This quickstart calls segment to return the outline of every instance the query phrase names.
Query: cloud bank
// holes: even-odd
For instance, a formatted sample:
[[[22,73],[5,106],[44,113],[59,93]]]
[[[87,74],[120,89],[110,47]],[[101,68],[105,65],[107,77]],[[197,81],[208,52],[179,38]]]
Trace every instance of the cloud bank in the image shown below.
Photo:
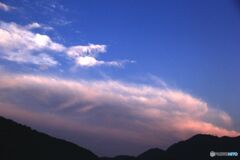
[[[140,84],[130,84],[122,82],[110,80],[106,81],[88,81],[84,80],[74,81],[46,76],[23,75],[3,73],[0,79],[0,113],[15,118],[19,118],[32,124],[41,123],[43,128],[52,125],[60,129],[64,132],[69,129],[76,134],[72,140],[77,141],[77,135],[83,133],[87,135],[86,141],[86,146],[98,153],[106,154],[111,149],[117,151],[120,147],[119,143],[124,143],[124,147],[134,143],[135,147],[125,148],[120,149],[125,153],[134,152],[139,152],[151,146],[156,147],[156,146],[165,147],[177,140],[184,139],[195,134],[203,133],[221,136],[236,136],[240,133],[232,128],[232,120],[230,116],[223,111],[215,109],[202,100],[182,91],[167,87],[161,88]],[[104,149],[93,147],[99,145],[105,145]],[[79,145],[85,145],[83,140]],[[98,143],[99,138],[104,140]]]
[[[62,44],[55,42],[47,35],[42,34],[33,32],[34,29],[38,29],[51,30],[52,28],[48,26],[40,24],[36,22],[23,26],[19,25],[15,23],[7,23],[0,20],[0,37],[1,35],[0,44],[0,50],[1,48],[0,58],[19,63],[27,63],[47,67],[57,66],[60,62],[54,58],[56,54],[60,53],[64,55],[66,59],[67,57],[74,61],[76,66],[86,67],[90,67],[102,65],[115,66],[122,66],[126,62],[134,62],[132,61],[110,61],[96,60],[97,54],[106,52],[106,45],[93,44],[85,45],[80,45],[72,46],[68,47]]]

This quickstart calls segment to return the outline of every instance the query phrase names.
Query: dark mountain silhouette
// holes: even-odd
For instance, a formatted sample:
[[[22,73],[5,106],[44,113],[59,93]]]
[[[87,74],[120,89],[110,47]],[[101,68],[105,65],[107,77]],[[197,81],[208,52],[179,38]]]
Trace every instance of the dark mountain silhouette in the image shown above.
[[[239,157],[210,157],[210,153],[211,151],[220,152],[238,152],[240,155],[240,137],[231,138],[229,137],[222,137],[220,138],[215,136],[207,135],[203,135],[199,134],[199,135],[194,136],[188,140],[179,142],[171,146],[165,151],[157,148],[151,149],[143,153],[136,157],[132,157],[132,159],[126,159],[126,157],[125,157],[121,159],[114,158],[106,159],[106,158],[101,160],[239,160]]]
[[[169,156],[167,152],[158,148],[153,148],[155,149],[151,149],[141,154],[137,157],[138,159],[139,160],[159,160],[164,159],[162,160],[169,159]]]
[[[35,131],[30,128],[17,123],[7,119],[0,117],[0,160],[68,160],[229,160],[237,160],[240,156],[236,157],[210,157],[210,151],[221,152],[236,152],[240,153],[240,137],[231,138],[229,137],[219,137],[208,135],[197,135],[187,140],[176,143],[171,146],[165,151],[157,148],[151,149],[143,153],[136,157],[132,156],[123,155],[110,158],[110,157],[98,157],[90,151],[74,144],[60,139],[55,138],[45,134]]]
[[[139,160],[137,158],[133,156],[121,155],[120,156],[112,157],[114,158],[104,157],[98,159],[100,160]]]
[[[63,140],[58,139],[36,131],[28,127],[19,124],[7,119],[0,117],[0,160],[96,160],[97,156],[88,150]]]
[[[196,135],[189,139],[188,140],[177,143],[169,147],[166,152],[174,159],[189,160],[199,160],[218,159],[222,159],[224,160],[229,159],[233,160],[238,158],[236,157],[210,157],[210,153],[211,151],[220,152],[236,152],[240,153],[240,137],[231,138],[229,137],[222,137],[220,138],[215,136],[207,135]]]

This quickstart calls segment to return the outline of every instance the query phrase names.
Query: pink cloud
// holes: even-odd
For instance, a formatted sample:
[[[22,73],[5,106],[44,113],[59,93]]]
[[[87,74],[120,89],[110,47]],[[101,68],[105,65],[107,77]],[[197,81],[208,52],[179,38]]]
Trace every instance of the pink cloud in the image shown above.
[[[76,81],[63,79],[54,77],[44,76],[13,74],[2,72],[0,79],[0,113],[7,116],[9,115],[14,118],[21,118],[24,122],[29,121],[32,125],[37,124],[51,128],[52,124],[54,127],[70,133],[89,134],[91,138],[102,139],[107,142],[110,138],[109,146],[113,146],[118,147],[117,143],[136,144],[144,146],[155,145],[167,146],[173,143],[169,137],[173,137],[176,140],[187,138],[195,134],[202,133],[211,134],[221,136],[235,136],[239,135],[239,131],[235,130],[232,126],[233,121],[229,115],[223,111],[214,108],[210,106],[206,102],[187,93],[176,89],[167,87],[161,88],[140,84],[130,84],[112,80],[104,81],[90,81],[82,80]],[[75,140],[80,137],[75,136]]]

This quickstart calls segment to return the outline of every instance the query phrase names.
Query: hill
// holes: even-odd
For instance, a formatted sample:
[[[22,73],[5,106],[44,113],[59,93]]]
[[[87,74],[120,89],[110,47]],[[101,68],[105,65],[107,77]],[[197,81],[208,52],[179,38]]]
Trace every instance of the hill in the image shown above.
[[[3,160],[69,160],[96,160],[98,157],[90,151],[74,144],[60,139],[55,138],[45,134],[35,131],[30,128],[17,123],[7,119],[0,117],[0,159]]]
[[[55,138],[43,133],[41,133],[26,126],[22,125],[10,120],[0,117],[0,159],[3,160],[60,160],[229,160],[237,160],[240,156],[236,157],[219,157],[217,156],[211,157],[210,154],[211,151],[218,152],[235,152],[240,153],[240,137],[218,137],[210,135],[201,135],[203,134],[196,135],[187,140],[176,143],[169,147],[166,151],[156,148],[150,149],[143,153],[135,157],[134,156],[122,155],[114,157],[99,157],[90,151],[75,144],[59,139]]]

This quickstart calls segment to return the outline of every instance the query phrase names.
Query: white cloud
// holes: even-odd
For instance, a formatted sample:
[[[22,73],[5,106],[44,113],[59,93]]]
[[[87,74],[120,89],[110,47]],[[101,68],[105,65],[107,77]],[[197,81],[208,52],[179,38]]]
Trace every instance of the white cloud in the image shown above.
[[[43,52],[51,51],[60,52],[66,49],[63,45],[56,43],[51,40],[51,38],[46,35],[38,34],[39,33],[34,33],[14,23],[10,23],[0,22],[0,34],[1,38],[0,41],[1,57],[8,60],[13,61],[20,63],[30,63],[42,66],[53,66],[59,63],[51,56]]]
[[[16,57],[20,58],[22,56],[29,56],[36,57],[37,59],[37,54],[34,55],[33,53],[40,52],[47,50],[59,52],[64,50],[65,48],[63,45],[56,43],[51,40],[51,38],[46,35],[38,34],[37,32],[36,34],[27,30],[23,27],[20,26],[14,23],[10,23],[0,22],[0,33],[1,37],[0,42],[0,47],[4,58],[5,57]],[[29,61],[24,61],[27,62]]]
[[[11,10],[15,8],[15,7],[10,6],[2,2],[0,2],[0,10],[6,11],[6,12]]]
[[[120,67],[123,65],[124,61],[120,62],[122,61],[107,61],[107,62],[99,60],[96,60],[95,57],[85,56],[79,56],[81,57],[77,57],[76,60],[76,64],[83,67],[89,67],[101,65],[115,66]]]
[[[77,65],[89,67],[103,64],[105,63],[102,61],[97,61],[94,57],[86,56],[81,56],[76,58],[76,63]]]
[[[87,56],[93,56],[98,53],[102,53],[106,52],[106,45],[100,45],[90,44],[86,46],[83,46],[81,45],[69,47],[67,50],[67,54],[71,57],[75,58],[77,57],[89,55]]]
[[[70,47],[69,47],[66,52],[68,56],[74,59],[75,59],[76,65],[86,67],[90,67],[94,66],[101,65],[105,64],[106,62],[98,60],[95,57],[97,54],[106,52],[106,45],[100,45],[90,44],[86,46],[79,45]]]
[[[30,30],[33,29],[38,29],[49,30],[53,30],[53,27],[47,26],[42,24],[36,23],[38,22],[33,22],[33,23],[26,25],[25,28]]]
[[[84,80],[76,81],[67,80],[43,76],[23,75],[11,75],[2,73],[0,79],[0,102],[25,110],[31,108],[31,111],[36,111],[40,114],[51,113],[56,116],[61,117],[70,121],[74,119],[74,123],[79,124],[73,128],[82,128],[80,124],[84,124],[86,130],[91,130],[91,133],[95,133],[98,138],[106,134],[108,140],[110,138],[120,140],[126,144],[131,143],[138,143],[144,145],[150,144],[167,146],[173,142],[168,140],[168,137],[175,137],[170,139],[178,140],[187,138],[195,134],[201,133],[210,134],[221,136],[234,136],[239,135],[238,131],[234,130],[231,117],[223,111],[210,106],[204,101],[189,94],[179,90],[167,87],[161,88],[140,84],[130,84],[112,80],[106,81],[88,81]],[[0,111],[4,109],[4,105],[1,105]],[[63,129],[69,126],[61,126]],[[114,147],[118,144],[112,144]]]
[[[31,62],[33,64],[41,66],[39,67],[47,68],[51,66],[54,66],[58,64],[58,62],[48,55],[43,53],[39,54],[38,56],[34,56],[30,54],[20,53],[16,54],[11,54],[7,56],[2,57],[7,60],[16,62],[21,63],[27,63]]]
[[[53,58],[54,56],[51,52],[56,52],[63,53],[74,61],[77,66],[90,67],[101,65],[116,66],[121,66],[125,63],[131,61],[109,61],[97,60],[98,54],[106,52],[106,45],[93,44],[85,45],[79,45],[67,47],[62,44],[54,42],[49,36],[33,32],[32,30],[37,28],[46,29],[47,26],[42,25],[36,22],[29,24],[25,26],[21,26],[15,23],[7,23],[0,20],[0,34],[1,38],[0,40],[1,58],[2,58],[20,63],[44,64],[46,66],[53,66],[59,63]]]
[[[99,53],[103,53],[106,52],[106,45],[100,45],[90,44],[86,46],[77,45],[79,46],[73,46],[69,48],[68,48],[66,52],[68,56],[75,59],[76,65],[84,67],[89,67],[101,65],[115,66],[120,67],[125,63],[134,63],[134,61],[126,61],[128,60],[120,61],[107,61],[97,60],[96,57]]]
[[[29,29],[41,28],[41,25],[39,23],[35,22],[32,23],[27,25],[26,28]]]

